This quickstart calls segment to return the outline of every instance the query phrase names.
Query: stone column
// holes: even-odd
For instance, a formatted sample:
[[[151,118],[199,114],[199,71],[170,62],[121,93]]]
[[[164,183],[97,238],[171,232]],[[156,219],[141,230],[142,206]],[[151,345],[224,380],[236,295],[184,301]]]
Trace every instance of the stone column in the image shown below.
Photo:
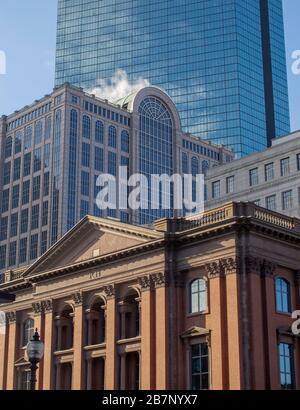
[[[16,386],[16,380],[15,382],[16,377],[15,366],[17,342],[17,329],[16,316],[16,312],[7,312],[8,330],[8,343],[7,366],[7,381],[6,386],[7,390],[14,390]]]
[[[156,302],[155,311],[155,332],[156,370],[156,383],[155,388],[158,390],[163,390],[168,389],[168,329],[169,325],[168,318],[168,287],[167,278],[165,273],[158,273],[151,276],[155,286],[155,298]]]
[[[232,263],[227,262],[227,265],[225,269],[226,279],[226,290],[227,296],[226,300],[227,316],[227,331],[229,336],[228,351],[229,375],[228,386],[230,390],[240,390],[242,387],[242,346],[240,332],[241,332],[239,319],[240,311],[240,297],[239,282],[237,261],[232,258]]]
[[[115,289],[113,285],[104,287],[107,300],[107,306],[106,313],[107,311],[106,330],[106,350],[105,373],[105,390],[115,390],[117,387],[117,367],[116,344],[116,329],[117,323],[116,310]]]
[[[54,321],[53,304],[52,300],[47,300],[42,302],[44,313],[44,357],[43,362],[44,366],[43,371],[43,390],[51,390],[53,387],[53,360],[54,342],[55,326]]]
[[[211,376],[210,374],[211,389],[216,390],[221,390],[228,389],[229,380],[228,369],[228,339],[226,315],[226,297],[224,265],[221,261],[215,261],[206,265],[206,270],[209,280],[208,290],[209,316],[205,327],[212,330],[210,343],[212,347],[213,356],[210,360],[211,364],[210,368]],[[236,297],[235,295],[230,295],[231,298]]]
[[[40,336],[40,340],[44,342],[44,337],[43,316],[43,310],[42,303],[40,302],[36,302],[32,303],[32,308],[34,315],[34,329],[37,329]],[[43,382],[43,359],[42,359],[39,364],[36,373],[36,377],[37,381],[36,386],[36,390],[42,390]]]
[[[141,371],[140,375],[141,385],[141,390],[151,390],[155,388],[155,333],[154,300],[151,277],[149,276],[145,276],[139,279],[139,284],[141,288],[141,329],[141,354],[140,356],[141,360],[140,367]]]
[[[91,356],[85,360],[87,360],[87,376],[86,374],[87,382],[86,389],[88,390],[92,390],[92,380],[93,370],[92,365],[93,365]]]
[[[124,351],[122,354],[121,352],[120,359],[121,364],[120,373],[120,390],[126,390],[126,354]]]
[[[73,382],[72,389],[75,390],[81,390],[83,387],[84,374],[83,357],[83,348],[84,326],[84,316],[83,299],[82,294],[78,292],[77,294],[72,295],[75,307],[74,310],[74,326],[73,349],[73,371],[72,378]]]
[[[56,373],[55,380],[56,378],[55,386],[55,390],[61,390],[61,362],[60,364],[57,360],[56,367]]]

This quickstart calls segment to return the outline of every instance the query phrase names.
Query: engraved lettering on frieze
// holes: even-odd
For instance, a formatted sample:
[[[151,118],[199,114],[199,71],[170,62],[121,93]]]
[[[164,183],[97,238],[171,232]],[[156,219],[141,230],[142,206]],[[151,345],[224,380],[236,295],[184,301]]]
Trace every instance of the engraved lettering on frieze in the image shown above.
[[[102,272],[98,271],[94,271],[96,272],[91,272],[90,275],[90,280],[100,279],[102,276]]]

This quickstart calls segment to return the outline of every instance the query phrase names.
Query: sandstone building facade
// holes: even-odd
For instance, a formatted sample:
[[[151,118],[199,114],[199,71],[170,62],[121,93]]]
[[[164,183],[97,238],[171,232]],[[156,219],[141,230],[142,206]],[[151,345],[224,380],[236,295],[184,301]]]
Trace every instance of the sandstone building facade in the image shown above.
[[[27,389],[29,370],[24,348],[36,326],[45,344],[45,353],[38,372],[38,389],[281,389],[300,388],[300,338],[291,331],[291,312],[300,308],[300,221],[247,203],[228,203],[223,206],[209,211],[197,219],[163,219],[155,222],[152,228],[135,226],[108,219],[87,216],[28,268],[5,272],[5,280],[0,289],[16,294],[16,302],[0,305],[6,316],[5,334],[0,335],[0,389]]]

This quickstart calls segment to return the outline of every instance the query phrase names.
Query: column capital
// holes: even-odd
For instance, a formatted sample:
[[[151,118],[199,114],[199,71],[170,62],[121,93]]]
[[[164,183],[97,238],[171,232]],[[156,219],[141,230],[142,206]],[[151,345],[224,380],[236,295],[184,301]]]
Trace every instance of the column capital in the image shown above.
[[[144,275],[146,276],[139,277],[138,280],[138,284],[140,285],[142,293],[144,291],[151,290],[153,283],[152,278],[151,280],[151,275]]]
[[[42,301],[42,303],[43,309],[45,313],[48,312],[52,312],[53,310],[53,300],[49,299],[47,300]]]
[[[207,273],[209,278],[219,277],[224,275],[224,267],[220,260],[218,260],[206,264],[205,267],[205,269]]]
[[[261,274],[264,261],[260,258],[256,256],[251,255],[247,255],[245,259],[246,263],[246,273],[255,273],[260,275]]]
[[[77,305],[82,305],[83,303],[83,297],[82,292],[74,292],[76,293],[72,294],[72,298],[76,306]]]
[[[7,311],[6,316],[7,323],[12,324],[12,323],[16,323],[16,312],[14,311],[10,311],[12,312],[8,312]]]
[[[32,309],[35,316],[41,315],[43,312],[43,306],[41,301],[37,301],[39,302],[33,302],[32,305]]]
[[[115,286],[113,285],[106,285],[108,286],[104,286],[103,290],[107,298],[107,299],[111,299],[115,297]]]
[[[265,259],[264,261],[263,259],[262,269],[262,273],[261,273],[263,277],[268,276],[272,278],[275,272],[276,267],[277,267],[276,263],[273,262]]]
[[[168,279],[168,275],[167,272],[158,272],[160,273],[155,273],[151,275],[151,278],[154,284],[155,288],[166,287],[167,287],[169,283]]]
[[[226,259],[221,259],[221,264],[223,267],[225,275],[231,274],[235,274],[239,273],[240,269],[240,258],[237,256],[232,256],[234,257],[224,258]]]

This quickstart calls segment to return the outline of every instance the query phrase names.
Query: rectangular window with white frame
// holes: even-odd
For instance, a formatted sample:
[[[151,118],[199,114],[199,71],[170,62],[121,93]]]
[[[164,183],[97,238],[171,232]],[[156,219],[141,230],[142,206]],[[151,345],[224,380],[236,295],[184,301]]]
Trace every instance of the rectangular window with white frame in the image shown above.
[[[287,390],[293,390],[295,387],[295,379],[294,358],[293,345],[288,343],[279,343],[279,352],[280,374],[280,380],[281,388]]]

